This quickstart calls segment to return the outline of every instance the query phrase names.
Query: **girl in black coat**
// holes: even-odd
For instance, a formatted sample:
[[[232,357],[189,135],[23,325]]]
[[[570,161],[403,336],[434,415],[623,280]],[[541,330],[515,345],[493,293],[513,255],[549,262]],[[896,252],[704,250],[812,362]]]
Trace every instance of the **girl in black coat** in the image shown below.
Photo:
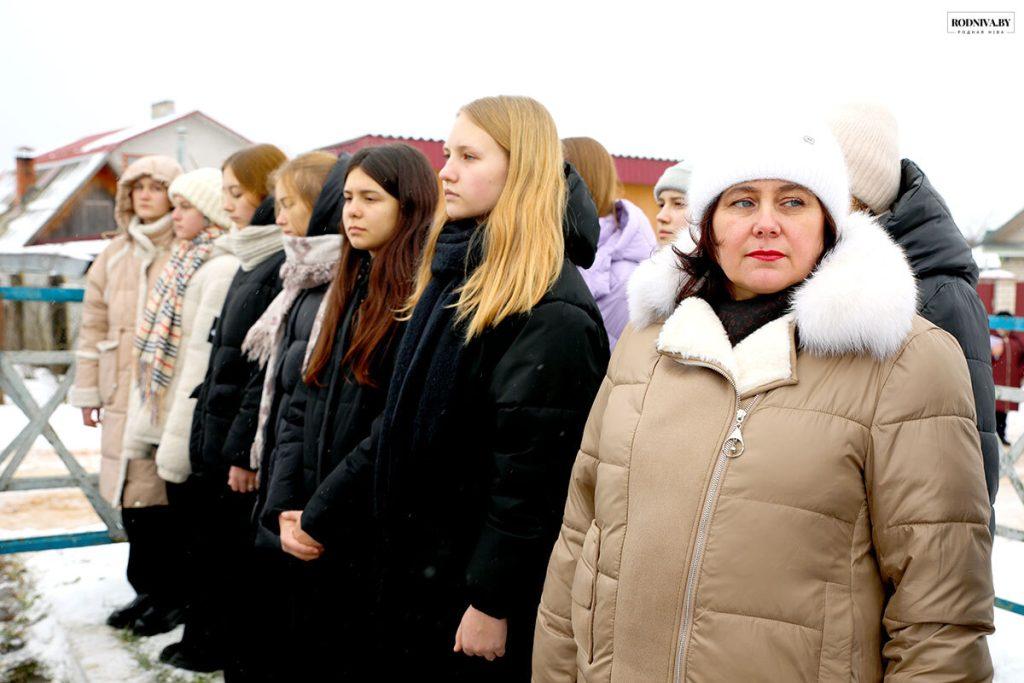
[[[269,484],[262,516],[268,531],[280,535],[280,548],[308,564],[297,581],[300,647],[295,659],[310,666],[289,673],[298,680],[363,680],[372,590],[372,537],[369,533],[369,489],[337,489],[334,480],[345,477],[353,455],[370,433],[371,424],[382,409],[402,325],[395,316],[411,292],[416,265],[438,198],[436,177],[423,154],[404,144],[363,149],[352,157],[345,176],[343,221],[346,237],[337,274],[313,324],[302,378],[297,381],[286,406],[279,409],[269,466]],[[339,533],[338,513],[345,517],[347,532]]]
[[[241,261],[210,334],[211,352],[205,379],[191,394],[196,400],[189,437],[190,476],[182,485],[169,488],[170,504],[183,511],[188,539],[188,602],[183,639],[166,647],[159,656],[163,662],[200,672],[224,668],[229,679],[245,668],[242,654],[246,638],[239,635],[238,623],[246,623],[247,602],[239,583],[240,568],[247,566],[252,543],[250,513],[255,495],[255,475],[249,466],[249,451],[255,431],[264,374],[258,365],[244,358],[240,347],[247,333],[282,288],[279,273],[284,258],[281,228],[276,225],[268,181],[273,170],[286,160],[285,154],[272,145],[258,145],[235,152],[223,165],[223,204],[235,223],[226,239],[228,249]]]

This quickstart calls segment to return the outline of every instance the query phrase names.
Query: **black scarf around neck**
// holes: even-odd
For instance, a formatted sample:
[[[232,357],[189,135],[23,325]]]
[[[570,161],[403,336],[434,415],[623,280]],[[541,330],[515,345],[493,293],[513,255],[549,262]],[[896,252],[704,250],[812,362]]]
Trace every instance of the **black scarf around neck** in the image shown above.
[[[382,512],[403,459],[429,448],[443,425],[445,416],[453,400],[457,374],[466,345],[463,326],[455,321],[459,288],[478,265],[482,256],[481,234],[474,219],[447,224],[439,235],[431,266],[432,278],[414,309],[397,350],[380,436],[375,491],[378,512]]]
[[[734,346],[761,327],[785,314],[791,306],[791,296],[795,288],[791,287],[772,294],[760,295],[750,299],[738,301],[725,297],[709,302],[724,327],[730,342]]]

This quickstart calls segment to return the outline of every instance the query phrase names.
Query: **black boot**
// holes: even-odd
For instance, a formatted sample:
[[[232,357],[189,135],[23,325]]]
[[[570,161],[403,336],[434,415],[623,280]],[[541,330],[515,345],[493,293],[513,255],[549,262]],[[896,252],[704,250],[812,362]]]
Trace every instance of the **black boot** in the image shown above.
[[[143,613],[151,607],[152,603],[150,596],[146,594],[138,595],[138,596],[127,604],[113,611],[106,620],[106,624],[112,628],[123,629],[130,627]]]
[[[224,660],[212,651],[205,650],[197,645],[188,645],[183,642],[177,642],[166,646],[161,652],[159,658],[161,662],[177,668],[203,673],[208,673],[224,669]]]
[[[150,636],[168,632],[184,621],[185,612],[184,608],[176,607],[171,608],[153,605],[138,616],[132,625],[132,631],[139,636]]]

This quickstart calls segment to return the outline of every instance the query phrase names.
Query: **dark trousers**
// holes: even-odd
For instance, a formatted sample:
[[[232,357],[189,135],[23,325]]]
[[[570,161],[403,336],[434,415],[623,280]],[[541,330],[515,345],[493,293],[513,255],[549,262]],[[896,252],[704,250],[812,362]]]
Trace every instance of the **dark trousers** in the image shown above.
[[[1006,441],[1005,433],[1007,420],[1007,412],[1003,411],[996,411],[996,428],[997,434],[1002,441]]]
[[[308,562],[300,562],[292,573],[295,626],[295,651],[303,653],[301,670],[294,673],[297,680],[322,681],[364,681],[385,680],[372,656],[374,644],[372,607],[375,597],[371,583],[367,580],[364,571],[366,559],[358,545],[327,549],[321,558]],[[405,638],[410,635],[392,633],[391,637]]]
[[[129,582],[138,595],[150,595],[154,603],[162,607],[173,608],[183,606],[185,599],[185,593],[182,588],[181,579],[184,571],[184,552],[181,523],[175,509],[168,505],[140,508],[126,508],[122,510],[122,520],[129,544],[127,576]]]
[[[250,520],[256,494],[236,494],[226,486],[227,474],[192,475],[175,493],[168,491],[172,506],[181,510],[184,519],[188,564],[186,587],[189,596],[182,644],[218,655],[225,663],[225,682],[274,680],[272,674],[258,666],[261,657],[257,617],[261,606],[259,598],[259,567],[254,557],[253,532]]]

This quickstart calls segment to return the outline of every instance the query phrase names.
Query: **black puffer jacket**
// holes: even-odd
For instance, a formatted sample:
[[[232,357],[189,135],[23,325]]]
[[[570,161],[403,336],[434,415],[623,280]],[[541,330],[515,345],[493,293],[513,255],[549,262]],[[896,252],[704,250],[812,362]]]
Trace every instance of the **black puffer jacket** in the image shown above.
[[[881,216],[884,227],[906,253],[919,284],[919,312],[924,318],[955,336],[965,354],[971,378],[989,496],[993,504],[998,486],[998,443],[995,431],[994,387],[992,375],[987,313],[975,289],[978,279],[978,271],[969,246],[954,221],[944,201],[914,161],[903,159],[899,194],[889,214]]]
[[[250,272],[239,268],[234,277],[220,314],[211,332],[212,349],[207,373],[203,383],[192,395],[197,399],[190,436],[190,460],[193,474],[225,477],[231,465],[250,469],[249,456],[257,425],[264,374],[258,363],[248,360],[241,350],[242,343],[249,330],[281,290],[279,272],[285,257],[282,250],[258,263]]]
[[[303,383],[302,376],[302,367],[311,330],[319,307],[328,288],[328,284],[304,290],[298,296],[293,304],[286,322],[282,347],[277,359],[278,368],[276,374],[274,397],[264,437],[264,448],[259,473],[259,484],[255,514],[261,516],[267,499],[273,492],[271,485],[276,464],[276,448],[279,436],[287,430],[286,421],[294,395]],[[279,548],[280,543],[276,536],[272,539],[267,536],[265,527],[257,527],[257,535],[261,544]]]
[[[260,523],[271,487],[272,476],[275,464],[274,451],[278,437],[286,428],[286,420],[293,395],[302,382],[302,371],[309,339],[319,307],[330,285],[329,281],[321,285],[301,290],[287,313],[279,349],[277,353],[272,400],[264,428],[264,440],[259,473],[260,478],[254,515],[258,545],[280,549],[280,538]],[[313,207],[305,238],[313,238],[340,234],[344,182],[351,155],[346,153],[341,155],[329,174]]]
[[[527,680],[535,617],[548,557],[559,528],[570,470],[579,446],[584,424],[609,359],[608,342],[599,309],[570,256],[592,263],[599,226],[592,200],[573,170],[568,169],[570,194],[566,222],[566,258],[556,283],[529,313],[510,317],[469,342],[451,381],[454,389],[429,442],[403,439],[395,443],[393,435],[407,433],[414,425],[377,423],[374,514],[380,531],[380,603],[376,613],[385,630],[417,635],[388,647],[387,674],[397,680],[423,667],[447,680]],[[509,619],[506,656],[494,663],[451,653],[453,638],[466,609],[470,605],[492,616]],[[414,397],[419,390],[416,370],[400,378],[396,369],[384,415],[392,415],[397,385]]]
[[[347,350],[355,314],[367,293],[368,262],[357,283],[356,291],[339,322],[330,360],[317,384],[307,385],[298,375],[286,411],[283,406],[277,418],[278,435],[272,456],[273,464],[262,520],[266,528],[278,534],[278,515],[284,510],[303,510],[302,528],[332,551],[343,536],[349,545],[356,535],[366,540],[366,534],[353,533],[354,529],[364,529],[369,515],[369,490],[365,487],[360,491],[334,485],[335,480],[345,477],[347,456],[370,434],[372,423],[382,409],[394,358],[395,340],[402,330],[397,329],[391,341],[381,347],[375,366],[379,387],[370,387],[356,383],[348,367],[343,367],[341,362]],[[345,524],[337,523],[336,516],[344,512]]]

